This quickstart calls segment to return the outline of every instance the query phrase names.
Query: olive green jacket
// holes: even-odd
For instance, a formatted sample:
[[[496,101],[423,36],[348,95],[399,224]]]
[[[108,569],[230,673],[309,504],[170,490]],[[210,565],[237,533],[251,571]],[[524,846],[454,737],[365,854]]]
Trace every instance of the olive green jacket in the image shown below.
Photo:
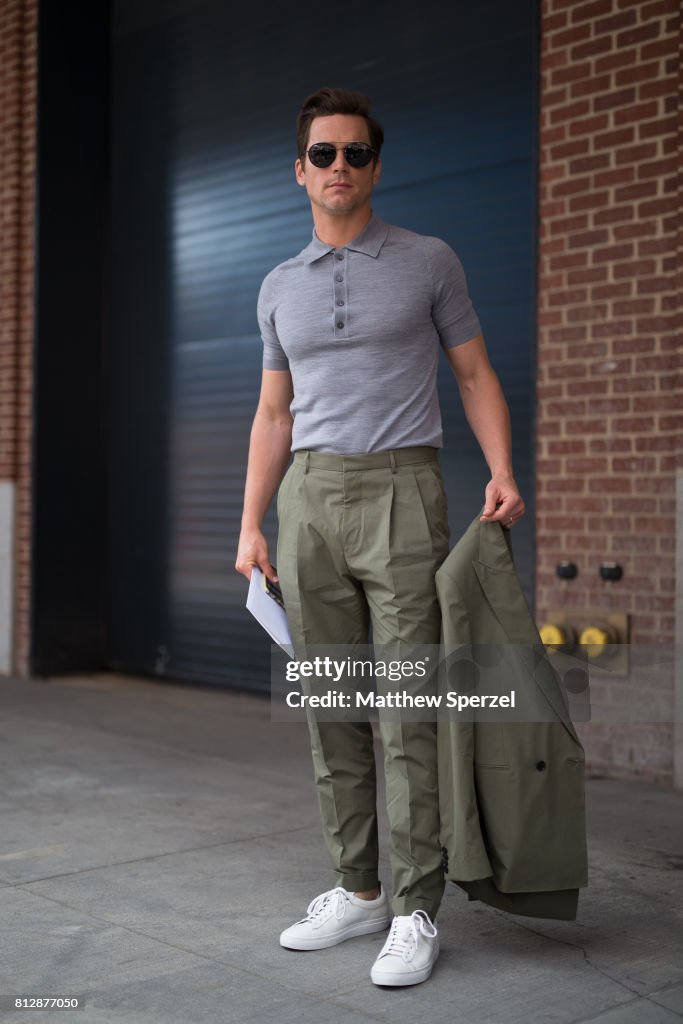
[[[504,654],[505,691],[512,687],[543,705],[547,721],[512,721],[502,713],[486,721],[462,721],[452,712],[438,722],[440,812],[446,877],[461,886],[471,899],[480,899],[501,909],[534,917],[575,919],[579,887],[587,885],[587,863],[584,789],[585,761],[583,748],[570,720],[558,677],[550,664],[516,574],[508,534],[498,523],[480,523],[478,515],[436,573],[436,584],[442,615],[443,668],[458,645],[487,645]],[[453,691],[459,677],[457,672],[441,672],[441,686]]]

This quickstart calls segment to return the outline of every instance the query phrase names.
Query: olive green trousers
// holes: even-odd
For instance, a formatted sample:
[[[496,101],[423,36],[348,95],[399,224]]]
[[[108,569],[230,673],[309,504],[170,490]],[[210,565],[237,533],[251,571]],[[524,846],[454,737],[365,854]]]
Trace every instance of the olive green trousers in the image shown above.
[[[277,567],[297,658],[302,659],[309,644],[367,645],[371,624],[373,644],[439,644],[441,621],[434,577],[449,548],[447,506],[436,448],[422,447],[350,456],[298,451],[280,486],[277,501],[279,524]],[[403,721],[395,710],[379,719],[384,756],[394,914],[407,915],[420,908],[435,916],[444,888],[438,809],[436,727],[432,721]],[[372,727],[369,721],[321,721],[308,712],[315,778],[326,843],[336,872],[336,883],[352,891],[372,890],[378,883],[378,839],[375,760]]]

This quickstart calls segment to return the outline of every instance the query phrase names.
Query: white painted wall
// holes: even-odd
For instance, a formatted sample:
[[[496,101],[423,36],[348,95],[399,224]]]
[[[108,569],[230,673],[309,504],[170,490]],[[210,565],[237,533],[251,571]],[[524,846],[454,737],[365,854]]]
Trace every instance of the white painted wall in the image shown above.
[[[0,481],[0,674],[11,674],[13,665],[14,580],[15,510],[15,500],[16,484],[11,481]]]

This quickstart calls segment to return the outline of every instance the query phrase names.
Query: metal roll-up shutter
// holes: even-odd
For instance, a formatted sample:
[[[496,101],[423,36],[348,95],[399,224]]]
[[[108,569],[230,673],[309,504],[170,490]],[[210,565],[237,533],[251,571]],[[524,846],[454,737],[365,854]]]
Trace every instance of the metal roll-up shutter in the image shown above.
[[[294,182],[294,117],[303,97],[320,85],[342,85],[369,93],[387,134],[375,209],[387,221],[446,239],[458,253],[513,415],[516,471],[531,513],[514,533],[518,566],[530,596],[532,567],[536,154],[536,4],[481,3],[367,4],[351,0],[340,15],[325,11],[330,28],[306,7],[204,3],[118,0],[114,3],[111,168],[111,310],[107,662],[113,667],[174,678],[266,690],[269,682],[269,642],[245,610],[246,582],[234,572],[249,431],[258,395],[262,350],[254,309],[261,280],[274,265],[299,251],[310,240],[312,225],[306,195]],[[444,361],[439,381],[445,428],[444,471],[448,486],[454,538],[481,507],[487,470],[460,408],[457,388]],[[271,510],[265,528],[275,551],[276,524]]]

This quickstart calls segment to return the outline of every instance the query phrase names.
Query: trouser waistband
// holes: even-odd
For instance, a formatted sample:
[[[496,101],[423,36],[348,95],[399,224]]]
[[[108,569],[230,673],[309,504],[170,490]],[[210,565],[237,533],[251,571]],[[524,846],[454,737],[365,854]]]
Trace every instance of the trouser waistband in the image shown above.
[[[438,462],[438,449],[431,446],[417,446],[377,452],[346,455],[299,450],[294,453],[294,462],[303,463],[305,469],[319,469],[338,472],[387,468],[394,470],[398,466],[431,462]]]

